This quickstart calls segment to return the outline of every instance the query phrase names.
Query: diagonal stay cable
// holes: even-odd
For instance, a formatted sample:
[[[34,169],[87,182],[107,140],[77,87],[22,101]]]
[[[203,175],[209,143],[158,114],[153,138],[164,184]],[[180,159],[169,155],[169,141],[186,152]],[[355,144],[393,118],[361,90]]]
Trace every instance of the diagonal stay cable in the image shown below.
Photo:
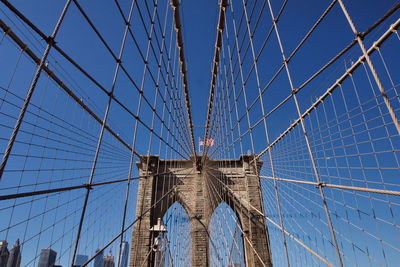
[[[110,54],[117,63],[120,63],[120,67],[134,87],[141,94],[139,86],[133,80],[133,79],[124,66],[119,60],[108,44],[90,19],[86,14],[77,1],[73,1],[77,6],[80,11],[101,41],[109,52]],[[86,71],[74,60],[55,43],[53,47],[66,59],[91,81],[103,92],[108,95],[111,93]],[[23,21],[48,43],[49,43],[48,37],[39,29],[27,18],[6,0],[2,0],[3,3]],[[150,127],[146,124],[139,118],[135,116],[135,114],[114,95],[111,96],[113,100],[133,117],[137,120],[145,127],[150,131]],[[66,89],[62,81],[52,73],[51,76],[65,91]],[[139,52],[142,53],[129,27],[128,31],[130,35],[134,40]],[[151,108],[151,104],[145,95],[143,95],[143,98],[149,107]],[[9,28],[5,23],[3,29],[7,33],[9,32]],[[33,58],[34,54],[31,50],[29,56]],[[153,81],[155,82],[152,72],[149,72]],[[142,59],[147,67],[147,62],[145,58]],[[21,40],[22,47],[27,47]],[[81,99],[79,98],[74,98],[75,102]],[[163,140],[162,140],[168,147],[169,144]],[[158,137],[156,138],[160,138],[157,133],[153,134]],[[156,112],[156,116],[161,120],[161,119]],[[125,143],[127,148],[131,147]],[[182,149],[188,154],[186,149]],[[162,124],[166,125],[162,120]],[[170,130],[168,127],[167,129],[169,132]],[[138,157],[140,155],[135,153]],[[175,127],[179,127],[176,124]],[[118,135],[118,139],[121,141]],[[178,146],[181,146],[180,142]],[[178,129],[180,134],[180,129]],[[177,138],[174,136],[175,140]],[[181,153],[180,155],[184,157]],[[66,93],[70,94],[69,92]]]
[[[134,226],[136,222],[143,219],[143,216],[149,212],[168,196],[172,193],[174,193],[175,192],[178,185],[174,185],[176,186],[173,186],[147,209],[143,209],[139,216],[116,236],[111,240],[101,249],[97,252],[82,265],[82,267],[83,267],[87,266],[90,262],[94,260],[94,258],[102,252],[114,242],[127,231],[133,226]],[[161,173],[157,173],[155,174],[148,174],[151,175],[157,176],[163,174]],[[191,172],[185,174],[185,177],[192,174]],[[167,173],[171,173],[169,170]]]
[[[254,160],[256,160],[266,153],[270,149],[280,140],[291,131],[294,127],[300,123],[301,118],[304,118],[310,114],[312,110],[313,110],[320,104],[330,95],[331,95],[333,90],[341,84],[350,74],[354,72],[357,67],[362,64],[365,59],[365,55],[361,55],[357,61],[353,63],[351,67],[347,69],[345,73],[332,85],[326,90],[326,92],[317,99],[301,116],[302,117],[295,120],[288,128],[269,145],[261,152],[258,154]],[[399,19],[389,27],[389,28],[378,40],[374,42],[372,46],[367,50],[367,54],[369,55],[379,48],[382,43],[392,34],[394,33],[396,29],[400,26],[400,19]]]
[[[71,97],[100,124],[102,123],[102,119],[95,114],[83,101],[82,99],[75,95],[69,87],[62,82],[48,66],[43,65],[43,70]],[[41,62],[40,60],[14,32],[0,19],[0,28],[7,32],[7,33],[16,44],[23,48],[27,55],[37,63]],[[138,117],[130,110],[125,106],[117,99],[112,95],[113,100],[128,112],[132,116],[140,122],[147,130],[151,131],[150,126],[146,124],[143,120]],[[131,150],[130,145],[125,141],[106,124],[105,129],[127,148]],[[155,132],[153,134],[169,147],[171,145],[162,138]],[[138,152],[134,151],[135,155],[140,158],[141,155]],[[184,157],[180,152],[177,153],[181,156]],[[168,127],[167,126],[167,131],[170,131]],[[173,137],[176,139],[176,136]]]
[[[64,19],[71,2],[71,0],[68,0],[65,4],[63,9],[55,26],[52,34],[49,38],[50,40],[44,52],[42,57],[39,61],[39,63],[33,80],[26,95],[24,103],[20,111],[19,116],[12,133],[6,149],[0,166],[0,180],[6,165],[13,146],[20,127],[22,123],[24,116],[29,104],[39,79],[41,73],[45,66],[46,60],[54,43],[54,40],[57,34]]]
[[[290,233],[286,230],[281,228],[281,226],[275,222],[258,209],[256,208],[250,203],[242,198],[236,197],[236,194],[225,184],[218,179],[214,179],[214,180],[219,182],[223,187],[226,191],[228,194],[228,192],[234,196],[239,205],[248,210],[253,210],[257,213],[263,217],[280,230],[285,232],[285,234],[307,250],[323,262],[329,266],[334,266],[326,260],[317,253],[311,249],[298,239],[297,240],[296,236]]]
[[[281,107],[290,99],[297,93],[335,62],[343,55],[348,51],[357,43],[357,39],[353,39],[345,48],[336,55],[328,62],[309,78],[301,85],[297,88],[283,100],[260,119],[238,138],[234,142],[234,143],[238,142],[240,138],[247,134],[250,130],[254,128],[259,124],[266,118]],[[288,63],[304,43],[315,29],[320,22],[325,16],[335,2],[332,2],[330,6],[329,6],[302,40],[296,48],[287,59]],[[397,4],[391,9],[386,13],[376,22],[364,32],[359,34],[364,38],[386,19],[389,17],[400,8],[400,4]],[[284,68],[283,62],[274,75],[267,84],[262,90],[261,95],[266,91],[275,79]],[[259,100],[260,96],[257,96],[249,106],[250,110],[256,103]],[[261,51],[262,53],[263,48],[262,48],[256,58],[256,61],[258,61]],[[245,117],[246,113],[245,113],[237,120],[240,121]],[[239,122],[238,122],[233,126],[232,130],[238,126]],[[393,27],[393,31],[397,30]],[[252,67],[254,69],[254,62]],[[277,17],[278,19],[279,13]]]
[[[59,192],[68,191],[77,189],[86,188],[92,189],[92,187],[111,184],[125,182],[123,181],[136,180],[141,178],[145,178],[148,176],[136,176],[138,177],[134,177],[128,178],[115,180],[102,182],[93,183],[90,185],[85,183],[80,185],[65,187],[60,187],[52,189],[42,190],[37,191],[25,192],[21,193],[4,195],[0,195],[0,201],[3,200],[13,199],[17,198],[21,198],[30,196],[47,194]],[[159,173],[156,175],[162,175],[170,173],[169,170],[168,172]],[[175,171],[174,174],[178,173],[179,172]]]
[[[64,84],[54,73],[50,68],[44,65],[43,69],[62,89],[70,96],[99,123],[103,122],[80,98],[73,93],[71,89]],[[14,32],[0,19],[0,28],[7,32],[7,35],[19,46],[24,49],[25,53],[36,63],[40,62],[40,60]],[[120,142],[127,148],[130,149],[130,146],[117,134],[107,125],[104,127]],[[138,153],[137,156],[141,156]]]

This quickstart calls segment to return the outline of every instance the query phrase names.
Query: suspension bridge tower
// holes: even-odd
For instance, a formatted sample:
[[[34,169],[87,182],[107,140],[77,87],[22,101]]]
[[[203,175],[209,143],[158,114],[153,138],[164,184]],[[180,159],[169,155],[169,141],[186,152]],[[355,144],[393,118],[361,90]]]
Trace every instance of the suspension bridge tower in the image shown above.
[[[139,184],[136,214],[139,220],[135,226],[133,233],[130,266],[155,266],[156,253],[154,248],[158,234],[151,230],[159,226],[159,218],[162,218],[170,206],[176,202],[182,205],[190,218],[192,245],[192,266],[209,266],[210,234],[208,226],[214,210],[223,200],[230,206],[238,218],[243,238],[244,258],[245,266],[272,266],[268,234],[264,217],[253,210],[263,210],[263,205],[259,178],[257,174],[262,165],[261,161],[253,162],[254,156],[250,155],[242,155],[239,160],[214,160],[198,158],[190,160],[160,160],[158,156],[142,157],[141,161],[137,163],[141,178]],[[140,217],[147,210],[151,210]]]

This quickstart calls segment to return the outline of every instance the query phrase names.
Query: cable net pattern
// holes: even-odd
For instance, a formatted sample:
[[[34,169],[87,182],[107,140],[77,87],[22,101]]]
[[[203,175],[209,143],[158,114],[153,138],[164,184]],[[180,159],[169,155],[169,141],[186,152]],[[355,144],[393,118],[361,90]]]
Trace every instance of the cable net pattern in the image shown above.
[[[189,159],[205,173],[204,187],[211,204],[207,255],[210,266],[245,266],[248,255],[253,254],[258,266],[271,266],[247,237],[247,225],[259,219],[266,224],[268,254],[274,266],[394,266],[399,260],[400,251],[399,216],[400,137],[399,58],[399,2],[393,1],[365,3],[341,0],[301,2],[293,1],[220,0],[213,3],[217,8],[215,48],[210,74],[210,94],[202,139],[206,145],[197,154],[193,127],[190,92],[183,29],[182,1],[86,1],[72,0],[21,4],[2,0],[0,6],[0,191],[0,241],[11,252],[8,261],[16,260],[13,266],[37,266],[48,248],[56,253],[52,264],[85,266],[113,262],[117,266],[132,266],[133,228],[151,210],[137,210],[139,182],[150,176],[139,174],[136,163],[150,160],[152,154],[176,162]],[[143,266],[151,259],[151,266],[188,266],[192,264],[193,220],[174,194],[177,184],[162,192],[160,201],[173,202],[159,222],[163,230],[152,242]],[[230,161],[247,155],[257,173],[260,205],[234,191],[237,176]],[[207,165],[207,160],[216,160],[221,173]],[[168,170],[158,169],[154,176],[165,177]],[[164,185],[155,184],[153,190],[164,190]]]
[[[344,266],[390,266],[396,262],[399,250],[398,222],[398,184],[395,180],[399,173],[398,150],[400,128],[398,122],[399,105],[397,56],[391,56],[399,45],[398,26],[398,4],[392,4],[362,29],[358,29],[357,22],[361,23],[360,5],[343,1],[305,5],[288,1],[225,1],[221,1],[210,94],[209,114],[205,136],[215,139],[216,146],[206,148],[208,156],[221,159],[236,157],[243,154],[253,154],[264,163],[259,173],[265,210],[251,209],[264,214],[268,227],[273,265],[313,266],[317,265]]]

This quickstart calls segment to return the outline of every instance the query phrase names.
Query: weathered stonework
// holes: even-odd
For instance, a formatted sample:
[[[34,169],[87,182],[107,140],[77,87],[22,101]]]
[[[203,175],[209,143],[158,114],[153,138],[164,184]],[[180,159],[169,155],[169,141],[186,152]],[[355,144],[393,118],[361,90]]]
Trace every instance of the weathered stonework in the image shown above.
[[[193,160],[159,160],[158,156],[143,157],[141,162],[136,162],[141,175],[148,178],[141,178],[139,182],[138,198],[136,212],[137,219],[144,211],[150,210],[135,224],[132,239],[130,266],[154,266],[154,255],[148,253],[154,241],[154,237],[149,229],[157,224],[157,219],[162,218],[170,206],[177,201],[182,205],[188,214],[191,224],[192,250],[192,266],[209,266],[209,238],[208,225],[215,209],[222,202],[221,198],[228,204],[237,215],[244,233],[243,237],[246,267],[263,266],[260,260],[267,266],[272,266],[267,230],[264,218],[253,209],[263,211],[260,183],[255,165],[249,165],[254,156],[242,155],[239,160],[213,160],[205,159],[201,167],[201,157],[195,164]],[[257,162],[257,169],[261,168],[263,162]],[[168,197],[163,198],[167,193]]]

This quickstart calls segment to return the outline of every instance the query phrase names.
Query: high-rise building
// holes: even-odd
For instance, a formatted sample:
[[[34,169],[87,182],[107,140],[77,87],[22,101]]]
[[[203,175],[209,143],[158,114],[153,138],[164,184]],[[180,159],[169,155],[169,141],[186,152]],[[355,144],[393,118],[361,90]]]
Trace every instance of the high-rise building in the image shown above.
[[[19,267],[21,262],[21,258],[20,243],[18,238],[17,240],[13,246],[13,247],[10,252],[7,263],[6,267]]]
[[[110,250],[110,255],[106,256],[104,259],[103,267],[114,267],[115,265],[114,258],[115,257],[111,255],[111,251]]]
[[[104,251],[102,251],[95,257],[93,267],[103,267],[103,261],[104,261],[103,257]],[[99,250],[98,248],[95,252],[95,253],[99,252]]]
[[[126,267],[128,266],[129,250],[129,243],[127,241],[123,241],[122,243],[121,258],[120,267]]]
[[[76,257],[74,265],[77,266],[81,266],[89,259],[87,255],[82,255],[78,254]]]
[[[41,250],[38,267],[53,267],[55,263],[57,254],[55,251],[49,248],[45,248]]]
[[[7,247],[8,245],[7,241],[3,240],[1,240],[0,243],[0,267],[6,267],[9,256],[9,252]]]

